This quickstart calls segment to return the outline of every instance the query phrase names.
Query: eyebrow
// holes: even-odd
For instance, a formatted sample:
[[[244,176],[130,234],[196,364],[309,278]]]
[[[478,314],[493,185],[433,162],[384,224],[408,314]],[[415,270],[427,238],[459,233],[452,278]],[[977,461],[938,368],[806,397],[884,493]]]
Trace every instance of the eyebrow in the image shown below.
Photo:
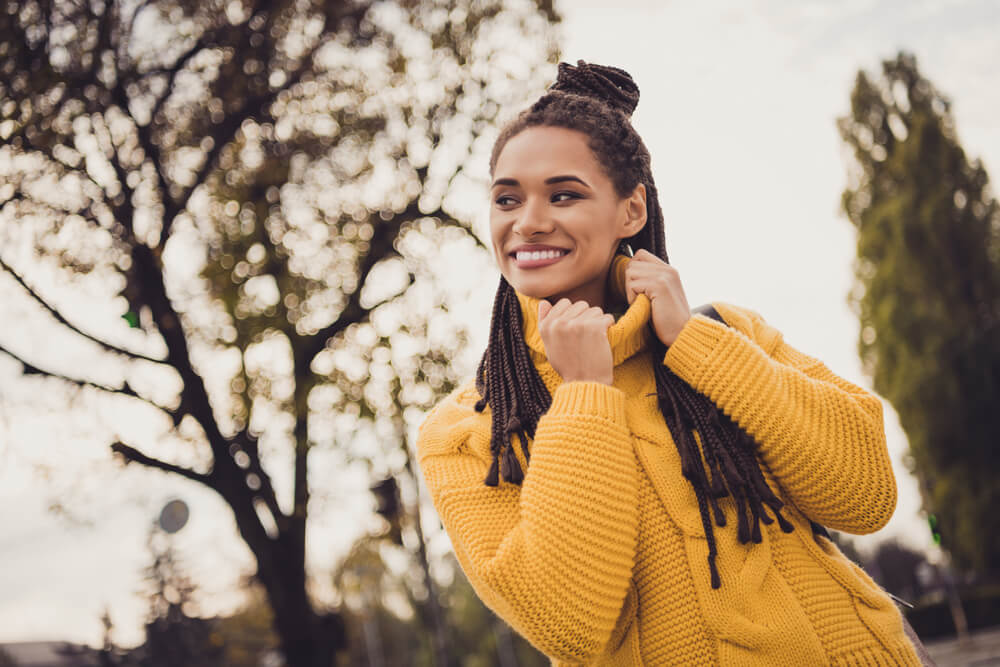
[[[561,175],[548,178],[543,182],[547,185],[564,182],[577,182],[589,188],[590,186],[584,181],[578,177],[573,175]],[[520,184],[516,179],[508,178],[500,178],[495,181],[491,187],[495,187],[499,185],[520,186]]]

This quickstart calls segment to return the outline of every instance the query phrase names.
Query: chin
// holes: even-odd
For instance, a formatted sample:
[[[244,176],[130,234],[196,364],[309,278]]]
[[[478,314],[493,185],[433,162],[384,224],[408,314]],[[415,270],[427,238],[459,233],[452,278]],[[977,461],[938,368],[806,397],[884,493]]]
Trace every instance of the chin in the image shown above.
[[[537,299],[547,299],[554,295],[561,293],[558,288],[554,289],[548,286],[542,286],[522,283],[517,284],[508,280],[508,282],[516,291],[525,296]]]

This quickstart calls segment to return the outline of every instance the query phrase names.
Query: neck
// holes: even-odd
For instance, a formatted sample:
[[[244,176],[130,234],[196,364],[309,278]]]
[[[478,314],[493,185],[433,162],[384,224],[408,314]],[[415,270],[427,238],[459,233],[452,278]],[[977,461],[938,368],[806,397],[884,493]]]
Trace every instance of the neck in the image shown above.
[[[612,290],[609,284],[610,269],[605,269],[603,276],[599,279],[578,286],[566,291],[534,298],[545,299],[554,305],[562,299],[567,299],[573,303],[583,301],[591,307],[598,307],[604,310],[611,300],[610,295]]]
[[[624,286],[625,271],[629,258],[622,256],[617,256],[611,266],[607,282],[606,299],[604,303],[616,310],[620,310],[622,314],[608,331],[614,364],[617,365],[645,346],[651,334],[648,324],[652,306],[645,294],[638,294],[631,305],[627,305]],[[537,312],[539,299],[516,292],[521,307],[525,341],[536,359],[545,359],[545,350],[537,325]]]
[[[623,255],[615,255],[611,259],[601,279],[577,287],[566,292],[556,294],[545,297],[534,297],[539,299],[544,298],[554,305],[561,299],[566,298],[573,302],[583,301],[592,307],[596,306],[609,313],[621,313],[628,308],[624,285],[625,279],[624,271],[630,258]]]

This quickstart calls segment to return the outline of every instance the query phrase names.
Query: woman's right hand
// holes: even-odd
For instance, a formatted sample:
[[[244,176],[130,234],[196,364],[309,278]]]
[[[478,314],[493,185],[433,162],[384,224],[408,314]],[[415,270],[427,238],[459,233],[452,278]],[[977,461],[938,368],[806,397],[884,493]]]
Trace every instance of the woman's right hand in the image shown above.
[[[538,313],[539,330],[549,361],[565,382],[576,381],[595,381],[611,385],[613,381],[613,360],[606,330],[615,322],[613,316],[596,307],[591,307],[584,301],[573,302],[563,297],[554,306],[544,299],[540,301]]]

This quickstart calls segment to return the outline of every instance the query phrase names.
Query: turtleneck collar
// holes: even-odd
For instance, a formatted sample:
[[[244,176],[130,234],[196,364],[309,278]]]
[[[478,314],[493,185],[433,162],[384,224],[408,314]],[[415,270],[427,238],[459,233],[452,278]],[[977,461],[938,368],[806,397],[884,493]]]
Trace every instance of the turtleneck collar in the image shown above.
[[[613,364],[617,366],[645,347],[653,335],[648,324],[651,313],[651,303],[646,295],[639,294],[621,317],[609,328],[607,333],[612,352]],[[538,309],[539,299],[516,292],[521,307],[525,340],[532,353],[532,358],[546,359],[544,346],[538,328]],[[625,288],[625,269],[631,259],[624,255],[614,255],[608,277],[611,297],[622,303],[627,303]]]

